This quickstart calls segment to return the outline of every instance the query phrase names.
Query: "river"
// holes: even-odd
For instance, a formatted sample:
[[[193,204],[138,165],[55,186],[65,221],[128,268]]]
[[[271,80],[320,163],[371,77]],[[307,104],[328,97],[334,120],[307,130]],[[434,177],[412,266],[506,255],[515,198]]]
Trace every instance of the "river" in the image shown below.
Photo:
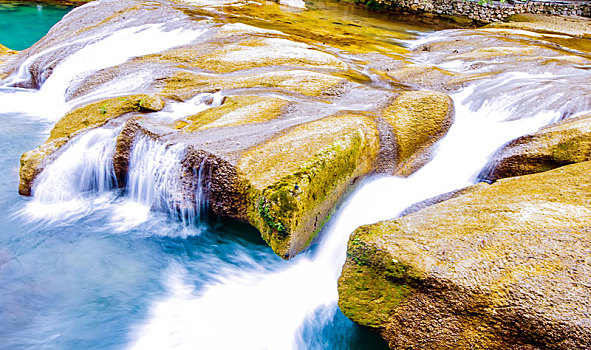
[[[0,89],[0,173],[4,174],[0,184],[0,349],[385,349],[385,343],[376,335],[350,322],[337,308],[337,280],[345,258],[348,237],[358,226],[392,218],[414,203],[473,184],[495,150],[508,141],[562,118],[564,111],[543,105],[529,109],[515,119],[515,107],[537,93],[552,96],[561,90],[565,74],[509,71],[483,81],[477,81],[451,93],[456,109],[455,124],[438,144],[435,158],[410,178],[376,175],[363,179],[330,219],[317,242],[305,252],[288,261],[280,260],[249,225],[209,216],[204,210],[178,215],[169,213],[166,206],[167,187],[174,183],[174,168],[179,166],[183,148],[166,147],[148,139],[138,141],[131,156],[127,189],[117,189],[113,184],[112,154],[118,127],[98,128],[79,137],[39,176],[31,198],[17,195],[20,155],[44,142],[53,123],[71,107],[62,99],[70,84],[82,75],[127,61],[131,57],[159,52],[197,38],[200,33],[184,31],[163,31],[161,27],[148,25],[140,31],[124,30],[102,39],[59,64],[38,92],[6,86]],[[399,26],[406,39],[396,41],[400,47],[411,48],[445,36],[457,35],[457,31],[435,31],[439,28],[405,23]],[[348,20],[366,14],[329,3],[331,11]],[[527,86],[525,93],[483,95],[483,91],[504,91]],[[106,59],[92,59],[109,47],[124,47]],[[585,110],[584,104],[570,110],[572,116]],[[365,83],[373,86],[381,84],[376,76]],[[445,65],[423,57],[422,63]],[[15,73],[13,80],[23,77]]]

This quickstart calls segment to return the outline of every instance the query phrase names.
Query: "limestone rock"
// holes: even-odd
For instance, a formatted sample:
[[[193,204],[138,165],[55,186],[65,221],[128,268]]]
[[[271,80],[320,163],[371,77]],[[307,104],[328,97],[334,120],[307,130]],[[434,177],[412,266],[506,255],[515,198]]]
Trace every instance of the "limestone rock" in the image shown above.
[[[33,183],[34,179],[40,174],[43,169],[48,157],[57,151],[61,147],[67,143],[68,139],[67,137],[63,137],[59,138],[55,138],[46,142],[37,148],[23,154],[20,161],[19,182],[19,194],[27,196],[31,195]]]
[[[0,44],[0,80],[4,78],[7,74],[8,73],[4,72],[4,68],[3,65],[11,58],[19,52],[10,49]]]
[[[378,132],[374,120],[362,115],[349,114],[331,116],[296,126],[241,151],[237,155],[194,143],[189,139],[183,139],[187,146],[187,153],[182,162],[183,170],[181,177],[184,195],[194,194],[197,184],[195,174],[204,174],[202,181],[208,184],[208,194],[209,204],[214,214],[248,222],[258,229],[263,237],[276,253],[284,258],[291,258],[308,246],[325,223],[326,219],[344,194],[357,179],[373,171],[379,144]],[[175,143],[178,138],[175,129],[160,127],[144,118],[133,117],[127,122],[118,138],[114,160],[114,168],[119,184],[124,186],[133,140],[140,135],[145,135],[163,142]],[[215,128],[200,128],[194,133],[215,132]],[[208,110],[210,115],[227,112],[220,108]]]
[[[247,151],[241,156],[237,167],[257,192],[254,205],[249,211],[249,219],[261,232],[264,238],[279,255],[286,257],[294,256],[306,247],[322,227],[329,213],[353,182],[373,170],[375,159],[379,148],[378,133],[374,122],[369,118],[357,115],[346,115],[326,118],[296,127],[284,134]]]
[[[131,112],[144,112],[161,110],[164,106],[163,100],[156,96],[144,95],[137,95],[133,96],[118,97],[95,102],[75,109],[68,113],[58,121],[51,131],[48,140],[42,145],[36,149],[25,153],[21,158],[21,164],[19,190],[20,195],[30,195],[33,182],[37,175],[43,170],[46,159],[67,143],[69,139],[83,132],[103,125],[109,121]]]
[[[545,127],[534,133],[517,138],[509,143],[492,156],[493,161],[489,168],[481,177],[487,180],[496,180],[502,178],[542,172],[568,164],[591,160],[591,115],[585,115],[574,118],[564,120],[558,123]]]
[[[143,95],[136,95],[134,96],[129,96],[112,98],[95,102],[76,109],[68,113],[57,122],[50,134],[49,140],[65,136],[69,137],[80,132],[101,126],[110,120],[130,112],[148,112],[159,111],[164,108],[164,101],[157,96]]]
[[[15,54],[18,52],[13,50],[12,50],[8,48],[7,47],[0,44],[0,56],[2,56],[11,54]]]
[[[430,158],[432,145],[447,133],[453,122],[454,114],[453,102],[449,96],[443,93],[423,91],[402,92],[381,115],[391,125],[396,141],[397,166],[395,174],[407,176],[422,167]]]
[[[361,227],[351,236],[346,263],[339,281],[340,308],[349,318],[380,333],[393,349],[587,349],[591,347],[591,300],[589,296],[591,285],[591,211],[589,207],[591,195],[591,162],[582,162],[542,173],[500,180],[491,185],[482,183],[469,188],[455,198],[433,205],[401,218]]]
[[[587,19],[580,17],[555,16],[535,14],[518,14],[510,17],[504,22],[499,22],[491,24],[487,27],[498,28],[503,28],[525,30],[529,30],[544,33],[551,33],[568,35],[576,37],[591,37],[591,25]]]
[[[274,71],[258,74],[254,74],[214,77],[194,73],[182,72],[177,73],[170,77],[163,79],[159,86],[164,96],[176,100],[184,101],[200,93],[215,92],[222,90],[257,88],[276,89],[281,91],[308,96],[335,95],[346,82],[343,78],[326,74],[301,70],[291,70],[287,71]]]
[[[289,105],[289,101],[284,99],[272,97],[244,96],[227,97],[223,105],[206,110],[196,115],[187,117],[186,121],[177,122],[177,128],[184,132],[188,133],[209,128],[237,126],[241,125],[266,122],[283,114],[283,110]]]

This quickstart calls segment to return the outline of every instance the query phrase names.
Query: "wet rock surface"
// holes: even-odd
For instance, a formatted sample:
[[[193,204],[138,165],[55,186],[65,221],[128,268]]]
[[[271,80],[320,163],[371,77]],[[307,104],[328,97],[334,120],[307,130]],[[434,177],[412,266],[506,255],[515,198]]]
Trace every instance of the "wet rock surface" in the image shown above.
[[[198,206],[197,196],[205,190],[212,214],[251,223],[279,256],[288,259],[305,250],[319,233],[334,209],[362,177],[375,173],[408,176],[427,163],[454,121],[454,104],[448,94],[474,90],[468,109],[483,110],[491,103],[488,97],[521,94],[526,102],[502,107],[512,112],[506,123],[516,122],[534,106],[560,111],[562,122],[512,142],[499,153],[494,179],[543,171],[570,163],[581,163],[534,175],[501,180],[492,185],[481,184],[416,204],[405,211],[406,217],[359,228],[350,240],[347,260],[339,286],[341,310],[355,322],[378,331],[395,348],[585,349],[591,346],[589,291],[589,166],[588,117],[573,117],[574,111],[591,108],[587,70],[590,62],[586,29],[571,25],[558,36],[556,26],[543,30],[523,25],[447,31],[409,44],[407,40],[416,38],[404,27],[381,18],[346,22],[331,13],[330,5],[319,9],[287,9],[275,3],[256,1],[190,2],[158,0],[149,2],[100,0],[73,11],[34,47],[11,57],[2,67],[2,84],[31,89],[40,88],[60,74],[59,67],[102,40],[121,39],[126,35],[172,33],[187,40],[95,66],[70,80],[62,96],[66,109],[43,145],[22,155],[19,193],[30,196],[37,176],[79,136],[97,127],[118,129],[112,163],[117,185],[125,188],[130,171],[130,158],[137,138],[148,138],[172,148],[182,144],[185,152],[180,162],[180,186],[168,201],[175,211]],[[505,84],[499,91],[498,79],[524,81],[528,83]],[[102,53],[99,47],[93,54],[105,60],[117,52]],[[546,93],[545,85],[562,91],[561,95]],[[150,39],[139,45],[149,47]]]
[[[423,91],[402,92],[381,115],[391,126],[396,139],[396,175],[408,176],[429,161],[433,144],[445,135],[453,123],[454,109],[453,102],[449,96],[443,93]]]
[[[391,348],[418,348],[439,349],[452,347],[462,349],[480,348],[499,349],[585,349],[591,345],[589,289],[591,265],[588,248],[590,244],[589,197],[589,161],[538,174],[501,180],[492,185],[480,184],[470,188],[454,198],[425,208],[401,218],[359,228],[350,239],[347,260],[339,283],[340,307],[347,316],[359,324],[375,329],[388,341]]]
[[[583,115],[562,121],[544,128],[532,134],[523,136],[509,143],[493,156],[494,161],[485,170],[481,176],[484,180],[492,181],[503,178],[547,171],[564,165],[591,160],[591,115]]]
[[[393,26],[382,21],[363,30],[356,26],[344,27],[339,23],[322,25],[312,31],[297,29],[316,20],[314,11],[290,10],[273,3],[241,2],[192,4],[163,1],[150,3],[102,1],[78,9],[64,19],[41,41],[18,58],[9,71],[16,75],[18,64],[25,64],[29,74],[10,79],[14,86],[36,87],[51,79],[55,69],[72,55],[83,52],[97,40],[110,40],[108,33],[133,33],[154,28],[196,34],[188,42],[159,52],[139,56],[74,80],[64,95],[66,105],[75,107],[57,122],[45,144],[23,156],[20,193],[30,194],[35,178],[69,140],[90,129],[108,125],[121,128],[113,160],[118,187],[125,187],[134,140],[141,135],[168,145],[184,144],[187,151],[180,176],[183,186],[173,205],[181,209],[193,205],[198,180],[195,173],[205,174],[210,208],[214,214],[245,221],[255,226],[277,254],[285,258],[293,257],[311,243],[325,223],[330,213],[357,180],[376,171],[392,172],[403,157],[419,157],[442,135],[450,120],[441,117],[451,113],[450,99],[441,93],[400,95],[400,90],[388,87],[386,81],[374,83],[364,72],[363,62],[351,58],[377,48],[399,54],[406,51],[400,45],[381,39],[391,32],[380,26]],[[407,150],[409,130],[418,124],[431,125]],[[402,104],[420,108],[397,119]],[[391,151],[397,147],[407,152],[400,157]],[[394,140],[405,140],[404,147],[396,145]],[[433,131],[441,121],[444,128]],[[275,30],[266,29],[272,23]]]
[[[189,42],[160,52],[147,54],[95,72],[75,81],[65,93],[65,102],[76,107],[56,124],[46,144],[22,157],[20,193],[27,194],[44,164],[60,154],[58,150],[79,133],[101,126],[110,121],[119,125],[130,118],[119,138],[114,163],[119,186],[124,186],[135,129],[167,144],[183,143],[193,155],[186,163],[186,182],[195,181],[192,173],[201,168],[196,159],[217,160],[210,180],[218,183],[212,187],[211,205],[214,213],[253,223],[280,256],[292,257],[311,242],[336,204],[355,180],[376,171],[408,176],[430,159],[433,144],[444,136],[453,120],[453,105],[450,98],[441,92],[404,92],[413,88],[452,91],[471,81],[498,75],[498,67],[519,69],[541,54],[554,64],[569,68],[572,63],[567,53],[544,43],[525,46],[523,37],[503,30],[463,31],[447,32],[446,40],[437,40],[408,49],[385,38],[392,33],[385,21],[363,28],[323,22],[313,30],[298,30],[317,20],[315,11],[289,10],[275,4],[231,2],[220,5],[161,1],[149,3],[102,1],[81,8],[67,16],[41,41],[6,65],[6,71],[14,76],[20,64],[28,67],[30,76],[6,79],[16,86],[36,87],[51,78],[55,67],[100,39],[109,39],[109,32],[135,32],[137,26],[196,34]],[[492,66],[476,65],[463,71],[439,67],[441,62],[491,60]],[[300,177],[311,171],[319,183],[305,182]],[[195,112],[175,113],[180,106],[193,104]],[[315,148],[296,139],[322,143],[326,148]],[[453,34],[460,35],[470,45],[458,46]],[[341,146],[332,136],[333,130],[345,140]],[[119,85],[130,87],[117,92]],[[364,72],[373,72],[371,80]],[[190,192],[195,183],[185,187]],[[413,64],[404,57],[413,57]]]

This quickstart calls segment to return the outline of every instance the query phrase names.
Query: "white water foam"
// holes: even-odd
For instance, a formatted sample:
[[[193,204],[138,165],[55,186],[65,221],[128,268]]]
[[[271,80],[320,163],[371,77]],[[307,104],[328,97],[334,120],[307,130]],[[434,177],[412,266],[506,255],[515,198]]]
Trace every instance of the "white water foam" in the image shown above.
[[[180,143],[172,145],[155,140],[147,136],[140,136],[135,139],[129,161],[129,170],[125,198],[114,205],[111,226],[115,231],[124,232],[145,222],[150,218],[150,213],[154,210],[167,213],[172,216],[181,220],[184,229],[180,232],[180,236],[196,235],[200,233],[203,214],[207,206],[207,199],[204,188],[202,166],[199,170],[198,174],[194,174],[196,183],[195,193],[188,196],[182,180],[183,171],[181,162],[186,153],[186,145]]]
[[[111,191],[115,186],[115,179],[112,160],[119,128],[115,129],[101,128],[92,130],[71,140],[57,159],[48,165],[35,180],[32,189],[33,200],[24,207],[21,213],[29,218],[52,221],[79,218],[88,214],[96,207],[102,207],[112,199],[113,195]]]
[[[120,30],[85,46],[60,63],[54,70],[38,91],[15,89],[14,93],[8,94],[0,94],[0,112],[19,112],[34,116],[51,121],[55,121],[62,116],[78,102],[65,102],[66,90],[71,86],[87,77],[94,72],[123,63],[134,57],[160,52],[171,48],[192,42],[205,33],[207,29],[193,30],[179,28],[172,30],[165,30],[165,24],[149,24]],[[13,77],[6,80],[3,84],[12,84],[20,80],[28,79],[28,71],[35,60],[51,51],[58,51],[61,46],[56,46],[30,57]],[[125,94],[126,84],[120,84],[108,93],[113,96]],[[80,39],[81,43],[93,41],[97,38]],[[69,44],[61,44],[62,47]]]
[[[171,123],[211,108],[218,107],[222,105],[224,98],[221,92],[217,92],[213,93],[205,93],[199,94],[191,99],[184,102],[170,102],[165,109],[159,112],[150,114],[150,119],[160,121],[166,123]]]
[[[197,294],[191,285],[183,281],[184,272],[177,271],[174,279],[168,281],[169,295],[152,306],[149,319],[134,332],[129,349],[191,349],[195,348],[214,349],[289,349],[306,348],[300,335],[304,322],[312,317],[320,317],[313,321],[324,325],[333,318],[337,297],[337,280],[346,256],[346,246],[350,233],[360,226],[395,217],[408,206],[419,201],[472,184],[477,174],[497,148],[514,138],[533,131],[560,118],[560,112],[543,111],[543,106],[522,119],[511,121],[512,104],[524,96],[505,97],[480,104],[474,110],[471,103],[480,86],[474,85],[452,96],[456,106],[456,120],[445,138],[438,144],[439,150],[433,160],[409,178],[377,177],[364,181],[332,219],[324,231],[324,237],[315,255],[303,254],[293,259],[283,270],[268,272],[261,267],[249,270],[236,269],[229,273],[220,273],[225,277]],[[327,311],[317,315],[317,309],[328,306]]]

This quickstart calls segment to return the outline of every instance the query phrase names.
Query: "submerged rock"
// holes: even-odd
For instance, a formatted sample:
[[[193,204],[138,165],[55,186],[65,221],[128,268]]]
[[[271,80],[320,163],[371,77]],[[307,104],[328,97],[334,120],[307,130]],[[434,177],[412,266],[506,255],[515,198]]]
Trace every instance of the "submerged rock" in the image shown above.
[[[588,205],[591,192],[591,162],[583,162],[542,173],[500,180],[492,185],[482,183],[469,188],[454,198],[428,207],[401,218],[361,227],[350,238],[346,263],[339,281],[340,308],[349,318],[380,333],[392,348],[455,349],[587,349],[591,346],[591,300],[588,296],[591,284],[591,212]]]
[[[583,115],[578,117],[567,119],[555,124],[545,127],[534,133],[517,138],[505,146],[492,156],[493,161],[481,178],[492,181],[502,178],[542,172],[568,164],[591,160],[591,115]]]

